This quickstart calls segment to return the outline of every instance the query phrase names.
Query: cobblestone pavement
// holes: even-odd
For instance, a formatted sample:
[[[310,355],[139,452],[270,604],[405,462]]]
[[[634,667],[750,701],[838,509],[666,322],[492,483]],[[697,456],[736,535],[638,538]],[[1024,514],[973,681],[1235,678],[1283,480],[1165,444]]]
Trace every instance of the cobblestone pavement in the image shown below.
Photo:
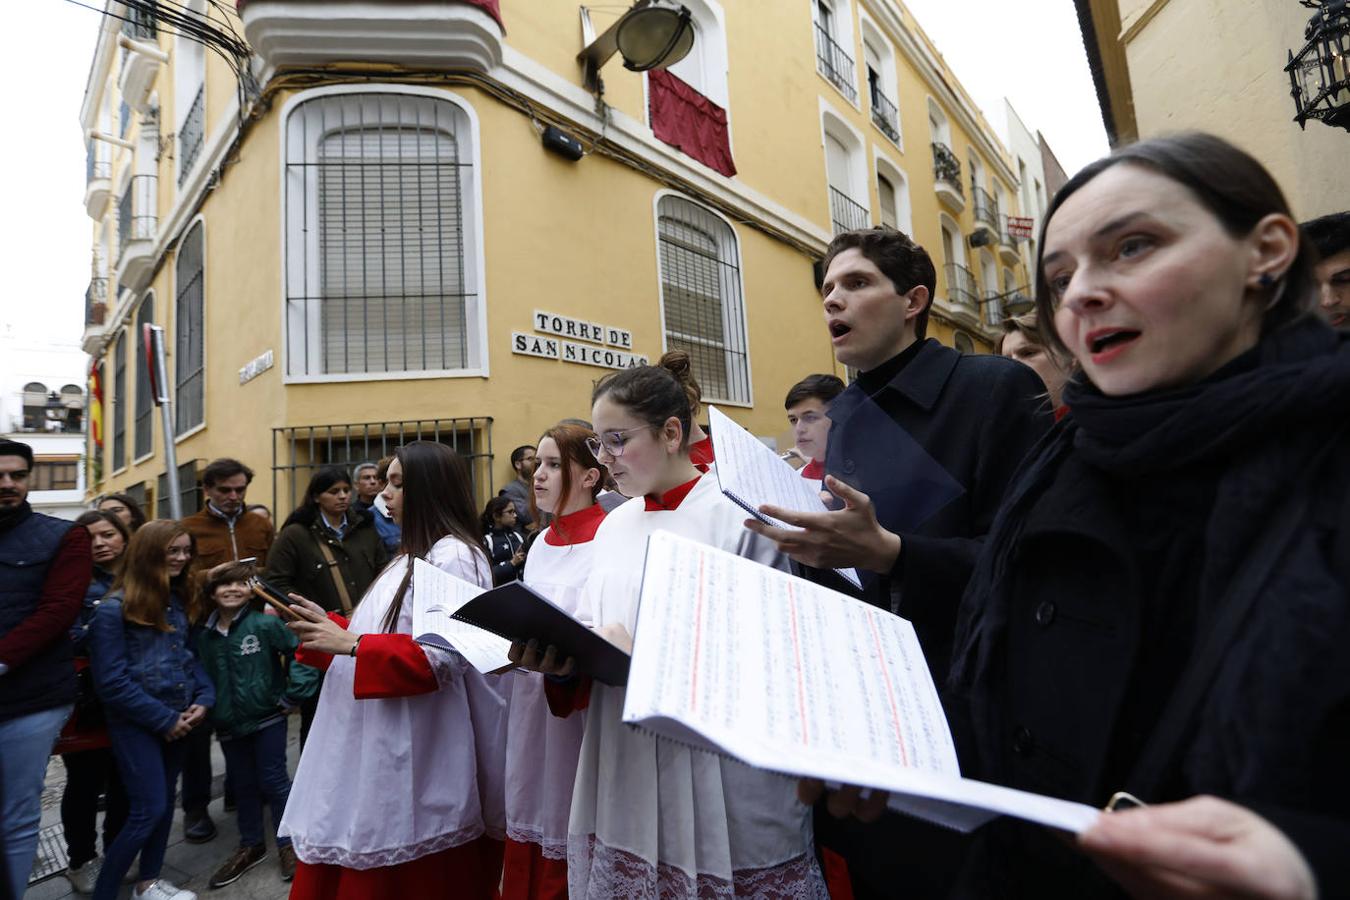
[[[238,832],[234,813],[224,813],[221,800],[224,765],[218,742],[212,740],[213,798],[208,809],[220,833],[206,844],[190,844],[182,839],[182,809],[177,809],[166,855],[163,877],[182,888],[186,888],[212,900],[281,900],[289,895],[289,884],[280,879],[274,848],[269,838],[267,860],[227,887],[212,891],[207,886],[210,876],[238,845]],[[62,873],[66,870],[66,849],[61,831],[59,804],[67,776],[60,757],[53,757],[49,764],[42,802],[41,839],[34,874],[55,869]],[[52,900],[80,897],[63,874],[52,874],[29,885],[23,900]],[[299,718],[292,716],[288,739],[288,761],[292,775],[299,757]],[[129,899],[131,892],[127,886],[119,896]]]

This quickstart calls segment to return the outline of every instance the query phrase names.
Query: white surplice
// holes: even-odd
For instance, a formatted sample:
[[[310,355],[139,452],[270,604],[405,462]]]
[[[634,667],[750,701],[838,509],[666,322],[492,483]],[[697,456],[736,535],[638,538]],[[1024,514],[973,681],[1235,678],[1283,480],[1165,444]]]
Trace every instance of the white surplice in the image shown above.
[[[440,687],[434,692],[407,697],[357,700],[354,696],[355,658],[336,655],[327,671],[317,710],[280,827],[280,834],[291,836],[297,856],[306,863],[365,869],[395,865],[472,841],[485,834],[499,839],[504,835],[503,750],[508,686],[477,672],[457,653],[423,646]],[[377,634],[406,570],[407,558],[400,555],[372,584],[353,613],[348,630],[355,634]],[[489,589],[492,575],[483,554],[451,536],[434,545],[426,560],[452,575]],[[395,632],[411,634],[414,590],[409,584]]]
[[[566,859],[569,814],[586,714],[581,710],[564,719],[553,715],[548,707],[542,674],[517,672],[512,678],[507,745],[507,836],[516,842],[538,844],[545,859]],[[549,536],[556,533],[552,528],[533,543],[524,569],[524,583],[567,612],[576,614],[581,589],[593,569],[594,540],[591,532],[584,532],[585,541],[568,544],[549,544]]]
[[[826,900],[828,895],[813,852],[810,808],[798,802],[793,779],[748,767],[737,761],[638,731],[621,723],[624,690],[596,683],[592,691],[572,804],[568,853],[571,898],[680,898],[763,897]],[[746,513],[721,494],[715,475],[705,475],[674,510],[648,511],[639,497],[610,512],[594,540],[594,569],[584,589],[580,617],[596,625],[620,623],[633,633],[647,537],[661,529],[785,570],[788,562],[772,543],[743,528]]]

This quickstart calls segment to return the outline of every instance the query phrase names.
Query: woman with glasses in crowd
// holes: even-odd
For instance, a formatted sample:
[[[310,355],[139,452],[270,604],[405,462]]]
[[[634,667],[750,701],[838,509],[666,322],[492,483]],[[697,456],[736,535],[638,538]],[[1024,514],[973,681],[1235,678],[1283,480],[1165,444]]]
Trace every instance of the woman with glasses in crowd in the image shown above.
[[[133,533],[146,523],[147,519],[139,504],[127,494],[121,493],[111,493],[103,496],[96,504],[96,511],[107,512],[117,516],[123,522],[129,533]]]
[[[158,520],[145,524],[133,535],[112,592],[96,607],[89,632],[90,657],[97,692],[104,706],[111,745],[129,800],[128,819],[107,853],[93,891],[96,900],[114,900],[134,858],[139,854],[138,878],[131,896],[137,900],[193,900],[195,893],[179,889],[160,877],[174,809],[174,788],[183,759],[184,737],[201,724],[214,701],[214,691],[191,646],[189,626],[195,604],[188,575],[195,550],[191,535],[173,520]]]

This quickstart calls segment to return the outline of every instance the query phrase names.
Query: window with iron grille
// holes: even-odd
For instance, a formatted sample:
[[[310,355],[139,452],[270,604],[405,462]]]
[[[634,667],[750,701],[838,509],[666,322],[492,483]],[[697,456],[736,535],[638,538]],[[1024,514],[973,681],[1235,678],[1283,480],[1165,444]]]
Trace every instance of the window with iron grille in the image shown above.
[[[683,350],[691,356],[691,372],[708,400],[749,404],[751,396],[746,331],[736,235],[730,225],[709,210],[678,196],[663,196],[658,203],[659,260],[664,316],[665,348]]]
[[[347,93],[317,97],[297,105],[288,119],[286,161],[288,231],[286,313],[288,333],[287,375],[292,376],[380,377],[388,375],[453,373],[482,366],[477,327],[481,317],[477,286],[472,143],[468,115],[453,102],[433,97],[390,93]]]
[[[178,465],[178,482],[180,502],[183,515],[191,515],[203,509],[202,489],[198,479],[197,460],[189,460]],[[156,517],[169,519],[172,515],[167,473],[161,473],[156,480]]]
[[[112,467],[114,471],[126,466],[126,332],[122,331],[118,336],[114,349],[114,367],[113,390],[111,407],[112,417]]]
[[[147,295],[138,309],[135,330],[135,378],[136,384],[134,402],[134,435],[133,458],[137,459],[149,455],[153,449],[153,407],[151,396],[150,374],[146,358],[146,348],[144,326],[153,322],[153,295]]]
[[[175,271],[175,332],[174,355],[175,385],[175,433],[180,435],[204,422],[204,257],[203,225],[199,222],[184,238],[179,247]]]

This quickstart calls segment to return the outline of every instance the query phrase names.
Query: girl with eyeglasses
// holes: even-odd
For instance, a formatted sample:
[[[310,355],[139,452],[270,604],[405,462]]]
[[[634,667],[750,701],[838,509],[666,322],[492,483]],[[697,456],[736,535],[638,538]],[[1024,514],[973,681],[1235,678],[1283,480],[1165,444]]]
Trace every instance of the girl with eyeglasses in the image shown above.
[[[107,853],[93,890],[96,900],[115,899],[134,857],[140,855],[138,878],[131,895],[136,900],[194,900],[196,893],[180,889],[159,877],[174,811],[174,787],[183,761],[185,737],[203,722],[215,699],[214,690],[196,655],[188,632],[196,601],[190,590],[189,571],[195,548],[191,535],[175,520],[156,520],[143,525],[132,537],[113,589],[95,609],[89,632],[89,648],[96,691],[103,702],[111,745],[130,802],[127,820]]]
[[[567,871],[568,820],[584,725],[584,713],[559,718],[550,714],[548,682],[536,672],[513,675],[506,749],[506,803],[507,825],[503,900],[565,900],[568,894]],[[595,565],[595,535],[606,514],[596,500],[603,482],[603,468],[586,442],[596,437],[589,429],[575,425],[558,425],[544,432],[537,444],[536,466],[532,481],[531,513],[535,521],[541,521],[540,513],[551,514],[551,523],[536,541],[524,566],[523,582],[569,613],[576,613],[582,587]]]
[[[709,896],[827,898],[826,888],[813,852],[810,809],[798,801],[793,780],[623,726],[624,689],[576,679],[573,705],[589,704],[568,826],[568,874],[571,898],[647,897],[698,898]],[[594,565],[584,589],[578,615],[616,643],[630,649],[648,536],[660,529],[784,570],[788,561],[770,542],[744,529],[744,513],[720,492],[715,475],[700,473],[690,457],[691,407],[680,378],[667,368],[644,365],[607,376],[594,389],[592,417],[598,437],[588,442],[624,493],[634,499],[610,513],[597,531],[592,552]],[[570,660],[558,665],[553,651],[517,646],[514,650],[525,665],[562,677],[571,671]]]

